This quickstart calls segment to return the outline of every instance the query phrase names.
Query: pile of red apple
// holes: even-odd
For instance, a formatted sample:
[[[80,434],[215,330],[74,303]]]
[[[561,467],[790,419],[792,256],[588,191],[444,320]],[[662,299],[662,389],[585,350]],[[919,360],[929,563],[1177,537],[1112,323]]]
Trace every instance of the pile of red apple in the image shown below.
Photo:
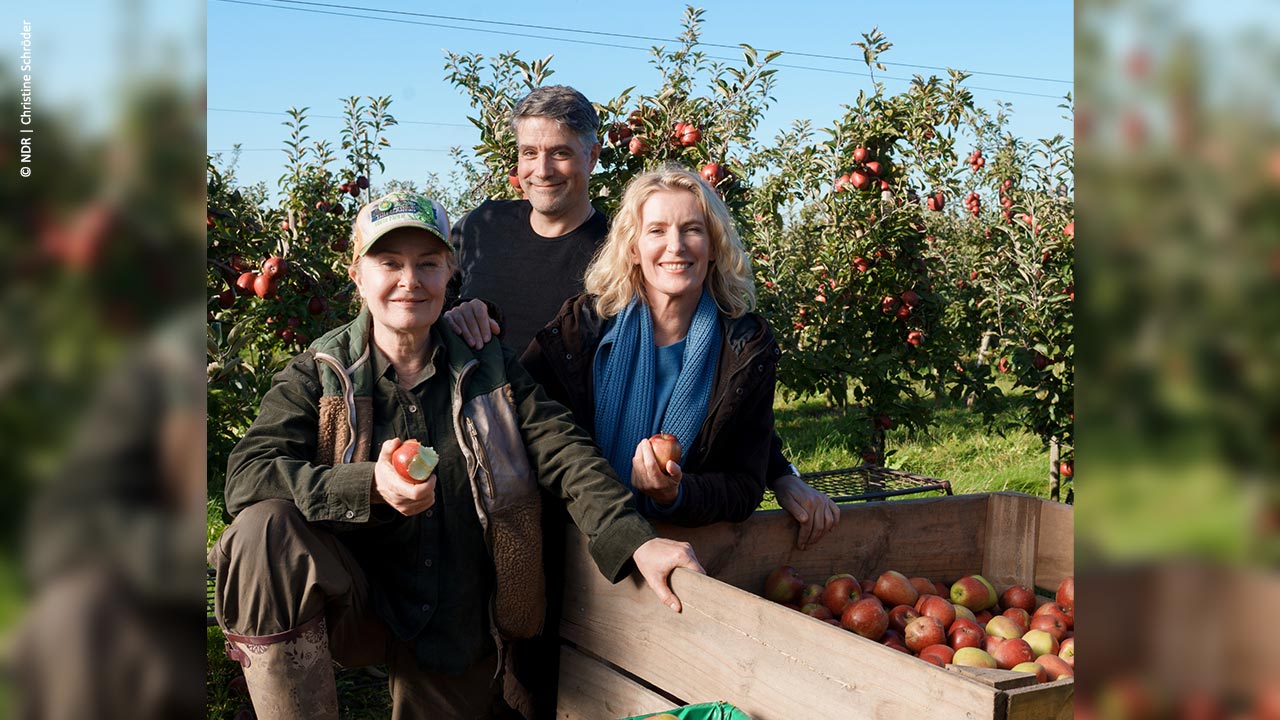
[[[1054,599],[1038,598],[1030,587],[1014,584],[1000,593],[980,574],[958,578],[950,587],[923,577],[908,577],[897,571],[883,572],[877,579],[860,581],[846,572],[829,577],[824,585],[806,583],[792,566],[782,566],[769,573],[763,597],[939,666],[954,665],[1001,669],[1032,673],[1042,682],[1074,676],[1074,577],[1068,577],[1059,585]]]

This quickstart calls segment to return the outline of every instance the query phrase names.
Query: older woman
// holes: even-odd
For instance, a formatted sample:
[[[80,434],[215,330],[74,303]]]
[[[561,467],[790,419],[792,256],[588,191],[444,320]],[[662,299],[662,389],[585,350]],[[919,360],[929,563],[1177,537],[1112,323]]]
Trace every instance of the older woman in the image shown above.
[[[755,294],[748,261],[723,202],[705,182],[687,170],[670,168],[637,176],[627,188],[607,240],[586,273],[586,293],[568,301],[526,351],[521,360],[552,397],[570,406],[579,422],[590,429],[611,464],[635,494],[645,515],[688,526],[746,519],[762,499],[774,436],[772,409],[778,348],[766,320],[751,312]],[[685,452],[680,462],[660,463],[648,438],[659,431],[675,435]]]
[[[345,665],[388,663],[394,717],[487,717],[504,711],[504,650],[509,639],[535,635],[544,620],[538,485],[567,503],[568,512],[591,540],[591,551],[601,571],[615,581],[626,575],[632,562],[662,601],[680,610],[666,579],[677,566],[701,570],[688,545],[656,538],[607,463],[563,407],[548,400],[513,355],[494,342],[474,351],[437,321],[454,262],[445,212],[439,204],[417,194],[393,193],[363,207],[354,223],[352,276],[365,305],[355,320],[323,336],[275,377],[257,419],[230,456],[225,498],[235,520],[209,555],[218,575],[215,611],[228,638],[228,654],[242,663],[258,718],[337,718],[331,657]],[[410,437],[435,448],[440,458],[433,474],[421,483],[401,476],[392,464],[392,454]],[[509,676],[505,698],[522,710]]]

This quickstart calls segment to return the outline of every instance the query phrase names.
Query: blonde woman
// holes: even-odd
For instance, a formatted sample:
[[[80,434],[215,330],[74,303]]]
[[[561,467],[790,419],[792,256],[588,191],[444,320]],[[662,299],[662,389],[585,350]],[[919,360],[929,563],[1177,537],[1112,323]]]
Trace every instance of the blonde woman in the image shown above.
[[[760,504],[775,440],[772,409],[779,348],[765,319],[753,312],[755,297],[749,262],[723,202],[705,182],[688,170],[672,167],[639,175],[628,186],[606,242],[587,269],[584,293],[566,302],[554,320],[538,333],[521,360],[551,396],[569,406],[582,426],[589,429],[623,482],[634,492],[642,514],[689,527],[745,519]],[[660,462],[648,438],[659,431],[675,435],[684,451],[680,461]],[[828,499],[819,510],[838,515]]]

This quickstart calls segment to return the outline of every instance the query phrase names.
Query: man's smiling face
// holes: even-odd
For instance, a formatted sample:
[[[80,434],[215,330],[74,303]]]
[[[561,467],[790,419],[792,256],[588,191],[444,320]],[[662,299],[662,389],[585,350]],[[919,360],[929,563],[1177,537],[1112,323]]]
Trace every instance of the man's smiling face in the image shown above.
[[[584,146],[580,135],[562,123],[547,117],[529,116],[519,120],[517,127],[518,161],[517,172],[521,185],[535,212],[549,220],[555,220],[583,210],[589,203],[589,176],[599,156],[601,146],[597,143],[588,148]]]

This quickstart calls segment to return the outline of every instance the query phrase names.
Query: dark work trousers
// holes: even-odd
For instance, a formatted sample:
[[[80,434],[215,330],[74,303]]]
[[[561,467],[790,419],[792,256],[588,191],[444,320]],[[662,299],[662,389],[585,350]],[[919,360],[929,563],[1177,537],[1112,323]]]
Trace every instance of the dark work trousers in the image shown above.
[[[351,551],[334,533],[307,521],[293,503],[285,500],[265,500],[243,510],[210,551],[209,559],[216,572],[215,613],[224,631],[247,636],[265,636],[291,630],[322,613],[326,617],[331,657],[343,667],[387,664],[394,720],[426,718],[488,719],[508,716],[500,677],[495,678],[497,656],[496,652],[459,675],[432,673],[418,668],[412,643],[397,639],[371,609],[369,582]]]

